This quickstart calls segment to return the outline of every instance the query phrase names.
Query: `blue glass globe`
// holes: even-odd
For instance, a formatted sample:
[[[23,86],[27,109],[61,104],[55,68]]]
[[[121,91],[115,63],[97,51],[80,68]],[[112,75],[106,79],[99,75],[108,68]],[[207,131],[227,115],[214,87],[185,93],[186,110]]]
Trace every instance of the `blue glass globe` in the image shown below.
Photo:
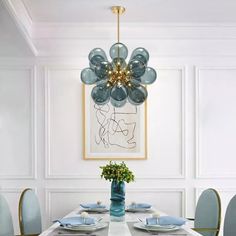
[[[97,56],[101,56],[99,57],[103,58],[104,61],[107,61],[107,57],[105,51],[103,49],[99,48],[94,48],[94,49],[90,51],[88,58],[89,58],[89,61],[91,61],[92,57]]]
[[[90,67],[91,69],[95,69],[97,65],[98,67],[104,60],[105,62],[104,58],[99,55],[96,55],[92,57],[90,61]]]
[[[97,81],[97,77],[93,70],[90,68],[86,68],[82,70],[81,73],[81,79],[83,83],[88,84],[93,84]]]
[[[146,61],[145,65],[148,61],[149,59],[149,54],[147,50],[141,47],[140,47],[138,48],[137,48],[133,51],[131,55],[131,59],[129,60],[133,60],[137,55],[140,55],[144,57]]]
[[[147,91],[145,87],[141,85],[137,86],[133,86],[128,89],[128,100],[131,104],[136,105],[141,105],[146,99],[148,95]]]
[[[156,72],[153,68],[149,67],[147,67],[144,74],[140,77],[140,82],[143,84],[153,84],[151,83],[155,82],[157,76]]]
[[[132,76],[136,78],[141,77],[145,72],[145,70],[146,68],[144,63],[140,61],[136,60],[131,60],[128,65],[128,67],[130,71]]]
[[[133,58],[132,56],[132,60],[137,60],[143,62],[146,66],[147,64],[147,60],[143,55],[139,54],[135,55]]]
[[[117,43],[113,45],[112,46],[110,49],[110,56],[112,59],[117,58],[121,58],[126,59],[128,55],[128,50],[126,46],[124,44],[120,43]]]
[[[98,78],[103,78],[107,77],[108,73],[108,72],[112,70],[112,66],[110,62],[106,61],[101,62],[98,66],[95,67],[95,72],[96,76],[100,77]]]
[[[94,102],[99,105],[104,105],[109,102],[110,96],[110,88],[107,87],[106,82],[105,84],[101,84],[96,86],[92,89],[91,95]]]
[[[120,86],[116,85],[112,88],[110,96],[110,100],[111,104],[115,107],[121,107],[125,105],[126,104],[127,96],[128,96],[126,88],[124,86]]]

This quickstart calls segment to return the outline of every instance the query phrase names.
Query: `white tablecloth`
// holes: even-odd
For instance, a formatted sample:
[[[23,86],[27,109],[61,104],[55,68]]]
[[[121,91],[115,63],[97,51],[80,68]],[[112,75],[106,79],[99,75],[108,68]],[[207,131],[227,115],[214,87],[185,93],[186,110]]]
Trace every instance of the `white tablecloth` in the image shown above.
[[[132,236],[126,223],[127,222],[136,222],[138,217],[139,218],[144,218],[148,216],[151,216],[151,212],[150,214],[146,213],[126,213],[125,218],[125,222],[110,222],[109,212],[105,214],[93,214],[93,216],[102,217],[104,222],[109,222],[109,225],[108,236]],[[40,234],[40,236],[47,236],[59,226],[59,223],[55,223],[49,228]],[[195,236],[201,236],[200,234],[194,231],[187,224],[183,226],[183,230],[187,231],[188,235]],[[80,210],[82,208],[78,208],[65,216],[67,217],[76,216]],[[162,212],[154,211],[157,212],[161,215],[166,215],[166,214]]]

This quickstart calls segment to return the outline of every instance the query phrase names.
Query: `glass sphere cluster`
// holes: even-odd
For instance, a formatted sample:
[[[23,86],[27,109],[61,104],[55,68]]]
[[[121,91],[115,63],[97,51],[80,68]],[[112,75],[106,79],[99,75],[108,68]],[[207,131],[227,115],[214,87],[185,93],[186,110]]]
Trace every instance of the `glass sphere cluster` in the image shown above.
[[[94,102],[99,105],[105,105],[110,101],[114,107],[121,107],[125,105],[127,101],[134,105],[141,105],[146,99],[148,94],[144,85],[153,83],[156,79],[157,75],[155,70],[147,65],[149,58],[149,54],[147,50],[140,47],[135,49],[132,53],[128,65],[125,60],[128,55],[128,49],[123,43],[115,43],[110,49],[110,56],[113,61],[109,62],[105,53],[101,48],[94,48],[89,54],[89,63],[90,67],[86,68],[81,71],[81,78],[82,82],[89,85],[96,84],[92,90],[91,95]]]

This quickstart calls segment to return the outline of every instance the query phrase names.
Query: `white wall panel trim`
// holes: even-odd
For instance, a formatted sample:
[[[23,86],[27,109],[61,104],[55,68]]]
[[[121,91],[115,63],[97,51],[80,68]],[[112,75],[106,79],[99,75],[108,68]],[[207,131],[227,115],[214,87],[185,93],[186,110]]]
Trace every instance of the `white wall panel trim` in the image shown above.
[[[66,178],[73,179],[77,178],[88,179],[97,179],[97,176],[92,177],[80,175],[74,175],[70,176],[64,175],[54,175],[52,172],[51,167],[51,163],[50,146],[51,146],[50,142],[51,138],[50,129],[50,120],[51,122],[50,111],[51,108],[50,103],[51,105],[50,96],[50,77],[49,75],[50,71],[55,70],[69,70],[67,71],[76,70],[82,70],[79,68],[68,66],[45,66],[44,69],[45,81],[44,79],[44,84],[45,104],[44,102],[45,108],[45,178],[48,179],[68,179]]]
[[[37,177],[37,101],[37,97],[36,90],[37,92],[36,85],[36,67],[34,66],[9,66],[5,65],[7,66],[0,66],[0,69],[15,71],[20,70],[24,70],[29,71],[30,75],[30,95],[29,99],[30,103],[30,128],[31,136],[30,140],[31,140],[29,145],[31,156],[31,168],[30,172],[32,172],[28,175],[1,175],[0,173],[0,179],[36,179]]]
[[[51,138],[50,133],[50,77],[49,73],[53,70],[66,70],[71,71],[76,70],[80,70],[82,69],[74,66],[64,66],[56,65],[54,66],[45,66],[44,68],[45,82],[44,86],[45,102],[45,178],[48,179],[100,179],[100,177],[96,175],[72,174],[54,174],[51,169],[50,142]],[[185,80],[186,76],[186,66],[176,66],[166,67],[162,66],[157,68],[160,70],[175,70],[180,71],[181,75],[181,95],[180,99],[181,107],[181,124],[180,122],[181,132],[180,136],[181,142],[181,169],[179,174],[173,175],[169,174],[163,175],[158,175],[158,173],[154,175],[146,175],[140,176],[136,179],[186,179],[186,142],[185,138],[186,136],[185,119],[186,113],[185,109],[186,105],[185,106],[186,100],[185,102],[186,94],[186,84]]]
[[[61,193],[96,193],[94,194],[103,193],[110,193],[110,189],[106,188],[97,189],[99,188],[93,189],[65,188],[46,188],[45,191],[46,206],[46,210],[49,222],[53,221],[52,216],[51,199],[51,195],[56,193],[60,194]],[[181,213],[183,216],[186,215],[186,189],[184,188],[167,188],[169,189],[161,188],[135,188],[133,189],[127,189],[126,193],[133,193],[142,194],[143,192],[148,193],[180,193],[181,195]]]
[[[199,105],[200,93],[200,72],[206,70],[232,70],[236,71],[236,66],[195,66],[195,170],[196,178],[199,179],[215,179],[213,178],[225,179],[236,178],[236,172],[231,174],[224,172],[221,171],[216,173],[203,173],[201,168],[202,158],[200,155],[200,151],[201,147],[199,143],[200,137],[201,139],[201,134],[199,125],[199,121],[201,116],[199,109],[200,103]]]

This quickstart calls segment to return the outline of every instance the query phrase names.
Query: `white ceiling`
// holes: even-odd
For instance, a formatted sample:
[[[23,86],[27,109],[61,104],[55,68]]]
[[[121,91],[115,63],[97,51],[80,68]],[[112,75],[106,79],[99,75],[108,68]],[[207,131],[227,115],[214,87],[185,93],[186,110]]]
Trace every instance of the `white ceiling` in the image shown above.
[[[28,56],[33,56],[33,53],[30,48],[28,44],[14,21],[14,20],[9,14],[2,2],[0,1],[0,57],[19,56],[23,56],[21,55]]]
[[[150,39],[153,40],[153,45],[156,46],[154,39],[168,39],[173,41],[177,39],[209,39],[236,38],[236,0],[0,0],[0,57],[9,56],[66,56],[85,56],[93,46],[109,47],[116,39],[116,18],[111,12],[110,8],[114,5],[121,5],[126,7],[126,12],[121,18],[121,39],[128,43],[131,40],[142,40],[143,46],[150,44]],[[96,44],[99,39],[99,45]]]
[[[69,22],[74,22],[78,23],[85,22],[111,22],[114,18],[109,9],[113,5],[122,5],[126,7],[127,11],[122,20],[126,22],[147,22],[170,23],[174,23],[178,22],[185,23],[200,23],[205,22],[209,23],[214,22],[236,22],[236,0],[22,0],[33,22],[52,22],[56,23]]]

